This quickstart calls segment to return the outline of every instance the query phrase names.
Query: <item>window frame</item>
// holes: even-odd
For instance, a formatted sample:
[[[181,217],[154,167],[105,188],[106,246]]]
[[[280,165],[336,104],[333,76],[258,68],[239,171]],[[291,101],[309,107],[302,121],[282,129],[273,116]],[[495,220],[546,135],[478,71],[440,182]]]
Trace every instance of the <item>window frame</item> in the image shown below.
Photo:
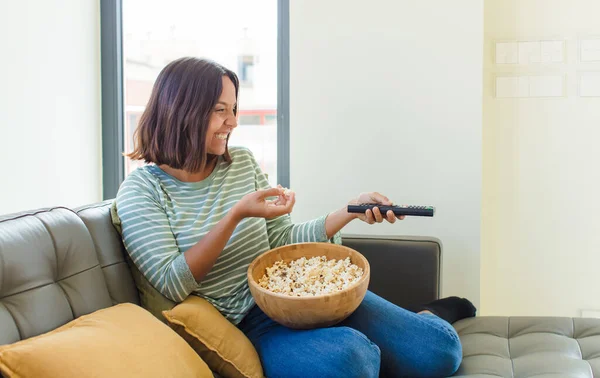
[[[102,193],[103,200],[115,198],[119,188],[125,177],[125,159],[123,155],[125,142],[124,127],[125,108],[124,99],[124,85],[123,20],[122,16],[123,0],[100,0],[101,42],[102,136]],[[289,61],[289,0],[277,0],[277,116],[277,170],[278,182],[285,187],[290,187],[290,145],[289,138],[290,134],[289,123]]]

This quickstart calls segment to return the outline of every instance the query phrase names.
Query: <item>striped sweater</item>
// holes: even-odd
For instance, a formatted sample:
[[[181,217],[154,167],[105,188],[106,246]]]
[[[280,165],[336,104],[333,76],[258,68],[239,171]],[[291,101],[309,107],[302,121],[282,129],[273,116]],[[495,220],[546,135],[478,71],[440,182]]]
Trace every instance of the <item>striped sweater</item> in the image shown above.
[[[271,187],[248,148],[230,147],[232,163],[227,163],[221,156],[212,174],[200,182],[182,182],[169,175],[154,164],[139,168],[128,176],[119,189],[115,205],[124,245],[133,262],[153,286],[166,297],[176,302],[181,302],[190,294],[198,295],[211,303],[228,319],[235,324],[239,323],[254,304],[247,282],[246,273],[248,266],[256,256],[268,250],[285,244],[314,241],[326,242],[325,216],[300,224],[292,224],[289,214],[268,220],[261,218],[246,218],[240,222],[210,271],[201,282],[196,282],[184,257],[184,253],[210,231],[243,196],[254,191]]]

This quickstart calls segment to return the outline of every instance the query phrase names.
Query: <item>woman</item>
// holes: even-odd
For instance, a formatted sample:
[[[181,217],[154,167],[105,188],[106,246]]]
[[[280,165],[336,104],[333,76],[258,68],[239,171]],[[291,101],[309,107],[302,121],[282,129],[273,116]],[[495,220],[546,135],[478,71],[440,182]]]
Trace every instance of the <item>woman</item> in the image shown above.
[[[385,220],[393,224],[397,219],[392,212],[381,214],[377,208],[360,215],[348,213],[345,208],[301,224],[292,224],[289,215],[295,203],[295,194],[285,192],[281,187],[271,188],[250,151],[244,148],[228,148],[229,136],[237,126],[238,79],[233,72],[211,61],[192,58],[182,58],[167,65],[157,78],[147,107],[142,116],[137,130],[135,151],[128,156],[151,163],[130,174],[120,188],[115,202],[126,249],[133,262],[153,286],[172,301],[181,302],[190,294],[199,295],[214,305],[223,315],[244,332],[255,346],[267,377],[376,377],[380,375],[422,377],[447,376],[457,371],[462,355],[460,341],[450,322],[475,313],[469,301],[453,297],[429,304],[418,314],[402,309],[369,292],[355,313],[337,327],[301,331],[288,329],[272,321],[254,304],[246,279],[246,270],[251,261],[262,252],[285,244],[311,241],[326,242],[339,237],[339,230],[355,218],[371,224]],[[375,192],[362,194],[350,202],[392,204],[387,197]]]

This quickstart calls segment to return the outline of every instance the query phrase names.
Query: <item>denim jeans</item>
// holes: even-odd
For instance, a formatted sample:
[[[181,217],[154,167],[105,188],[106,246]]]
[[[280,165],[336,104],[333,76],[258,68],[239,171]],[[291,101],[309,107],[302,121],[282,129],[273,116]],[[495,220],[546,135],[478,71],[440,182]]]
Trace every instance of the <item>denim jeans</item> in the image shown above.
[[[296,330],[285,327],[271,320],[255,305],[238,326],[252,342],[260,357],[267,378],[331,378],[410,377],[450,377],[458,368],[462,359],[462,348],[457,333],[449,323],[432,314],[416,314],[399,307],[368,291],[363,301],[353,314],[341,323],[332,327],[307,330]]]

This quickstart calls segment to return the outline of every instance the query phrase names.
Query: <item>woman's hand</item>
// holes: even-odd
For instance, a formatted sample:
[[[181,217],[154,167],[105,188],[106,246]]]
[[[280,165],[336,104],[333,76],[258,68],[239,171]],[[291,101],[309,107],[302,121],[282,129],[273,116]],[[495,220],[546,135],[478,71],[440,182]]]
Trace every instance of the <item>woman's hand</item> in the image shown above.
[[[235,204],[231,210],[236,218],[240,220],[247,217],[273,218],[279,216],[290,213],[295,203],[295,194],[292,192],[285,196],[283,188],[278,187],[265,190],[261,190],[245,195],[239,202]],[[268,200],[267,197],[277,197],[276,199]]]
[[[374,207],[372,212],[369,208],[364,214],[357,214],[357,218],[369,224],[380,223],[385,219],[390,223],[394,223],[397,219],[402,220],[406,217],[404,215],[396,217],[392,210],[389,210],[386,215],[381,213],[378,207]],[[361,193],[358,198],[352,200],[348,204],[355,204],[372,203],[390,206],[394,204],[385,196],[376,192],[370,192],[368,193]]]

